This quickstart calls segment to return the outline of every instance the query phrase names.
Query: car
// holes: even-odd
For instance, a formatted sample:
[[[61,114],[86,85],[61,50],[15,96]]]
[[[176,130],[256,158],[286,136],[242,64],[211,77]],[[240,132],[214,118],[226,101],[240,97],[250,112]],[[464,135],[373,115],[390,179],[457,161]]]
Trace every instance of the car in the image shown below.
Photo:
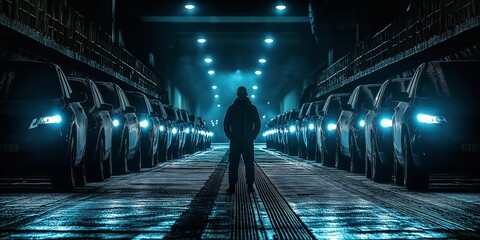
[[[169,128],[169,126],[167,122],[168,120],[168,116],[164,108],[162,103],[158,100],[154,99],[150,99],[151,104],[153,109],[157,114],[160,121],[159,131],[160,129],[159,144],[158,149],[159,153],[158,158],[160,162],[163,162],[167,160],[167,150],[170,146],[172,139],[171,132]]]
[[[109,113],[112,119],[113,129],[112,144],[112,154],[113,152],[112,166],[113,174],[124,174],[130,171],[133,172],[137,172],[141,170],[141,132],[139,122],[136,113],[136,109],[131,105],[122,88],[115,83],[111,82],[95,81],[96,84],[105,101],[113,106],[113,110],[109,111]]]
[[[316,131],[315,126],[316,128],[316,121],[318,118],[318,110],[322,108],[325,104],[325,100],[321,100],[319,101],[315,101],[311,102],[308,108],[305,116],[302,121],[302,125],[301,129],[303,129],[303,140],[304,140],[303,144],[306,150],[305,158],[311,160],[315,160],[316,146],[315,135]]]
[[[367,112],[364,106],[372,105],[375,97],[381,85],[382,84],[364,84],[356,87],[353,91],[347,103],[341,106],[342,110],[338,119],[336,131],[337,139],[337,146],[335,166],[339,169],[348,170],[353,173],[364,173],[364,166],[365,160],[359,157],[364,155],[365,145],[364,136],[365,116]]]
[[[178,116],[174,106],[172,105],[168,105],[164,104],[163,106],[167,114],[168,118],[167,124],[168,124],[171,133],[172,139],[171,143],[167,151],[167,159],[173,159],[178,158],[179,154],[179,140],[180,136],[179,131],[180,126],[179,125],[179,116]]]
[[[139,122],[141,135],[141,168],[150,168],[154,166],[159,163],[158,155],[160,130],[160,121],[157,114],[153,109],[147,96],[141,92],[133,91],[124,91],[127,97],[132,106],[134,106],[136,110],[136,114]]]
[[[2,176],[17,176],[46,175],[50,176],[52,188],[57,191],[71,191],[76,187],[85,185],[85,173],[82,163],[85,157],[87,137],[87,117],[83,108],[80,103],[87,100],[85,93],[73,92],[60,66],[53,63],[30,61],[5,61],[0,63],[0,120],[1,124],[0,133],[0,171]]]
[[[101,181],[112,176],[112,162],[111,153],[113,124],[110,116],[109,111],[113,110],[113,105],[105,103],[101,94],[93,81],[87,78],[73,77],[66,77],[73,91],[85,93],[87,97],[87,101],[80,103],[85,111],[88,121],[87,141],[86,158],[84,164],[86,168],[87,181]]]
[[[397,78],[387,80],[383,83],[375,98],[373,105],[368,105],[365,107],[370,108],[365,117],[365,134],[365,154],[364,158],[365,162],[365,175],[369,178],[376,182],[383,182],[391,180],[393,171],[393,150],[392,127],[392,116],[397,103],[391,100],[390,95],[393,93],[406,91],[406,88],[411,78]]]
[[[317,146],[316,157],[316,161],[322,164],[323,166],[332,167],[335,165],[335,151],[337,146],[336,133],[337,121],[340,115],[341,111],[341,107],[342,103],[346,103],[350,97],[351,93],[337,93],[335,94],[330,94],[327,98],[325,103],[322,109],[318,114],[318,118],[316,122],[316,140]]]
[[[480,115],[480,97],[476,83],[480,66],[480,61],[433,61],[420,64],[413,75],[406,92],[393,93],[391,99],[398,102],[392,117],[394,156],[394,179],[396,184],[403,185],[410,190],[429,190],[429,177],[431,173],[478,173],[480,165],[480,128],[478,122]]]
[[[306,102],[304,103],[303,103],[299,111],[299,113],[298,117],[296,121],[296,131],[298,146],[298,156],[302,158],[306,158],[306,146],[304,146],[303,133],[304,129],[302,128],[302,124],[301,124],[306,115],[308,108],[311,102]]]
[[[190,152],[191,142],[191,138],[193,135],[191,131],[193,127],[193,122],[191,122],[190,117],[189,118],[190,114],[186,109],[180,109],[180,111],[182,118],[184,122],[183,134],[184,140],[181,149],[181,155],[187,154],[188,153],[192,153]]]
[[[298,156],[298,147],[299,143],[298,142],[297,133],[296,120],[298,119],[299,111],[298,109],[290,109],[289,111],[285,112],[281,129],[282,129],[283,134],[284,144],[285,153],[286,153],[292,156]]]

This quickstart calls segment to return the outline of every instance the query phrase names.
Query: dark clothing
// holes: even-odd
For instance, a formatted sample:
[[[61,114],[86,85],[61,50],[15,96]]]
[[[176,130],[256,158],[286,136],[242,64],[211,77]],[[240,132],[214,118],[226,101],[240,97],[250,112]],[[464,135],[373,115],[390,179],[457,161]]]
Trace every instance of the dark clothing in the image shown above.
[[[236,184],[238,177],[238,168],[240,160],[240,156],[242,156],[246,169],[246,178],[247,184],[253,184],[254,180],[254,149],[253,142],[257,137],[260,131],[260,120],[257,108],[255,107],[247,97],[238,97],[228,109],[224,121],[224,131],[227,137],[230,141],[230,149],[229,158],[230,162],[229,171],[229,181],[231,185]]]

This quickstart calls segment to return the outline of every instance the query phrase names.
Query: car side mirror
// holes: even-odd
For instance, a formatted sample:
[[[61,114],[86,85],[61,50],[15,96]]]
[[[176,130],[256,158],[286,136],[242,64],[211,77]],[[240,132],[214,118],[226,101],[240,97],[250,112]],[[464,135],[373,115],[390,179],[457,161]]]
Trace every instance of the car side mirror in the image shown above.
[[[366,102],[362,104],[362,109],[367,110],[374,110],[374,107],[372,103],[366,103]]]
[[[111,104],[106,103],[102,103],[99,109],[99,110],[104,111],[110,111],[114,109],[113,105]]]
[[[136,108],[133,106],[126,106],[125,109],[125,113],[135,113],[136,112]]]
[[[396,92],[391,94],[390,93],[389,99],[396,102],[408,102],[410,99],[407,92]]]
[[[70,98],[67,100],[70,102],[76,102],[80,103],[85,102],[88,98],[86,94],[82,92],[73,92],[70,94]]]

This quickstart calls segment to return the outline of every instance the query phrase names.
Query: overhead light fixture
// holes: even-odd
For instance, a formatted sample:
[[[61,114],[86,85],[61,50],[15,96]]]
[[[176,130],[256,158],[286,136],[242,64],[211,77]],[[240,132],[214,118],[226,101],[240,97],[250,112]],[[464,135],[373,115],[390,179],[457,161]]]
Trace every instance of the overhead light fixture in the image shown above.
[[[267,104],[270,105],[270,102],[268,100]]]
[[[252,99],[256,97],[255,95],[251,95],[251,97]]]
[[[211,75],[215,74],[215,71],[214,70],[210,70],[209,69],[208,74]]]
[[[213,97],[218,98],[219,98],[219,95],[217,94]]]
[[[217,104],[217,107],[221,107],[221,105],[219,104]]]
[[[206,58],[203,60],[207,63],[211,63],[213,60],[210,58]]]
[[[266,59],[262,58],[258,60],[260,63],[266,63]]]
[[[277,4],[276,9],[280,11],[284,11],[286,8],[286,6],[282,4],[279,5],[278,6]]]
[[[213,85],[215,86],[212,86],[212,89],[217,89],[217,86]]]
[[[252,88],[255,90],[259,89],[258,88],[258,86],[253,86]]]
[[[275,41],[271,38],[267,38],[263,41],[265,41],[265,43],[270,44],[274,42]]]
[[[193,10],[195,7],[196,6],[192,4],[189,4],[185,5],[185,8],[188,10]]]
[[[205,44],[207,40],[204,38],[201,38],[197,39],[197,42],[203,44],[204,42]]]
[[[261,75],[262,73],[262,72],[258,70],[256,71],[255,72],[256,75]]]

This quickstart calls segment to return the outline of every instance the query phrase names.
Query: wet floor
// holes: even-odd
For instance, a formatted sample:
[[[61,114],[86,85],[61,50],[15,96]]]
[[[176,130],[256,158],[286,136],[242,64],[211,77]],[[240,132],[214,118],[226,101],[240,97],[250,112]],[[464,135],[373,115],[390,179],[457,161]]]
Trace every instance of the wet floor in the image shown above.
[[[225,191],[228,186],[227,145],[218,144],[208,151],[160,164],[152,169],[145,169],[138,173],[116,176],[99,183],[90,183],[72,193],[53,193],[44,179],[3,179],[0,183],[0,238],[37,239],[66,238],[179,239],[420,239],[473,239],[480,238],[480,180],[459,176],[435,176],[430,192],[410,192],[391,183],[380,184],[374,183],[363,176],[321,166],[313,162],[267,150],[258,144],[256,152],[256,193],[247,194],[244,178],[240,178],[236,193],[228,195]]]

